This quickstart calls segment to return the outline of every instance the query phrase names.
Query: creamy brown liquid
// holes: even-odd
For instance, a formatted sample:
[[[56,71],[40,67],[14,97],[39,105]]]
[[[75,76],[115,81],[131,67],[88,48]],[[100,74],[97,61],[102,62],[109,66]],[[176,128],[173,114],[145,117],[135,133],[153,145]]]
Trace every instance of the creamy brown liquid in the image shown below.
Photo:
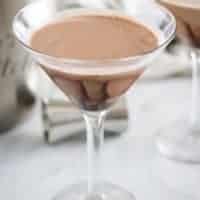
[[[72,59],[94,60],[111,59],[117,59],[139,55],[143,53],[151,50],[157,47],[158,41],[154,33],[143,25],[137,23],[133,20],[128,19],[128,17],[124,17],[112,15],[80,15],[74,16],[66,17],[61,20],[47,24],[34,32],[31,39],[31,44],[32,48],[51,56]],[[77,69],[76,73],[72,73],[72,67],[57,70],[56,68],[53,69],[47,66],[43,66],[43,68],[60,89],[72,99],[72,101],[82,108],[88,110],[99,110],[104,109],[112,102],[114,98],[120,96],[140,77],[144,70],[144,68],[134,69],[130,73],[123,72],[123,66],[120,66],[122,73],[116,73],[114,69],[104,66],[101,73],[91,74],[90,70],[86,65],[83,73]],[[76,66],[72,66],[74,71]]]
[[[31,42],[33,48],[52,56],[76,59],[107,59],[127,57],[136,55],[150,50],[154,48],[157,43],[157,39],[151,31],[147,29],[143,26],[133,21],[129,20],[125,18],[121,18],[117,16],[100,16],[76,16],[67,18],[64,21],[50,24],[47,25],[38,30],[33,34]]]
[[[177,21],[177,34],[185,41],[196,46],[200,46],[200,0],[158,0],[159,2],[165,6],[170,10],[171,10],[176,17]]]

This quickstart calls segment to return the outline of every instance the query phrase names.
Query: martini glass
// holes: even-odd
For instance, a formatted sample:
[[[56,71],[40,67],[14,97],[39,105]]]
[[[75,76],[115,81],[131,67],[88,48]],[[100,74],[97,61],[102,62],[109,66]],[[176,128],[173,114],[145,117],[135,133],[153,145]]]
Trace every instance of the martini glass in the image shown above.
[[[199,43],[200,39],[199,30],[200,25],[199,21],[200,13],[200,7],[196,6],[195,9],[195,0],[193,3],[189,1],[177,1],[178,3],[176,5],[176,1],[171,1],[167,3],[163,0],[159,0],[159,4],[160,3],[165,6],[173,12],[177,19],[177,36],[180,40],[185,46],[188,53],[188,58],[190,61],[192,69],[192,87],[191,96],[192,96],[190,109],[189,113],[185,112],[180,114],[182,115],[172,123],[161,132],[159,134],[156,141],[157,142],[157,146],[162,155],[174,160],[191,163],[200,163],[200,98],[200,54]],[[200,5],[197,0],[197,5]]]
[[[171,13],[165,9],[155,4],[152,9],[145,13],[141,12],[136,9],[129,9],[126,13],[118,8],[108,8],[102,3],[100,6],[100,1],[92,1],[92,4],[84,3],[87,1],[81,1],[75,0],[71,1],[67,0],[49,0],[48,3],[41,1],[35,2],[20,10],[14,19],[13,26],[14,33],[17,39],[27,51],[31,54],[35,61],[49,76],[55,83],[69,98],[77,108],[81,111],[86,123],[87,133],[88,174],[88,180],[71,186],[59,194],[55,196],[54,200],[74,199],[72,200],[87,199],[103,199],[116,200],[118,199],[131,200],[135,199],[133,194],[122,188],[114,184],[105,182],[98,177],[100,164],[99,161],[103,140],[104,120],[109,109],[135,82],[143,73],[149,62],[156,58],[163,49],[168,45],[175,35],[176,24],[175,19]],[[51,21],[64,12],[76,13],[82,10],[93,12],[114,12],[129,15],[155,32],[159,42],[158,48],[137,56],[119,59],[91,60],[77,60],[58,58],[46,55],[31,48],[29,42],[33,31],[38,29],[42,25]]]

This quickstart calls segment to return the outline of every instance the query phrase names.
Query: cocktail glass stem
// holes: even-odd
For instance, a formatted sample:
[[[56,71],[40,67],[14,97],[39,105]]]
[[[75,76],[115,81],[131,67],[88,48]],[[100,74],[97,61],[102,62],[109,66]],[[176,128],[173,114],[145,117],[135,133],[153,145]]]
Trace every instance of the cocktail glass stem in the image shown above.
[[[192,50],[190,54],[191,58],[192,66],[192,102],[191,107],[190,120],[191,126],[195,129],[199,129],[200,131],[200,68],[199,55],[198,57],[199,51],[197,50]]]
[[[84,112],[84,114],[83,115],[86,123],[87,135],[87,144],[88,164],[88,191],[89,195],[94,193],[95,182],[96,183],[98,175],[102,172],[100,172],[101,161],[100,163],[101,157],[101,148],[103,144],[104,138],[104,123],[107,111],[102,111],[97,113],[98,112],[92,113],[94,112]]]
[[[190,108],[190,112],[183,115],[173,123],[167,127],[158,135],[157,142],[159,150],[161,153],[169,158],[181,161],[192,163],[200,163],[200,50],[192,48],[190,51],[190,59],[192,70],[192,92],[191,96],[192,96]]]

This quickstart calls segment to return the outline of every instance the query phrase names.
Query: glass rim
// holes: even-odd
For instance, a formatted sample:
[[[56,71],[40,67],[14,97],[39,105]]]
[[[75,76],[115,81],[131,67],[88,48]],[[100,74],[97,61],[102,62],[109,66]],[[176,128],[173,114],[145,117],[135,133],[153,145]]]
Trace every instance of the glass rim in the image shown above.
[[[57,57],[46,54],[33,48],[29,45],[22,41],[17,35],[14,27],[18,17],[23,11],[32,6],[36,4],[41,2],[37,1],[35,2],[29,3],[29,4],[20,9],[14,17],[13,20],[12,27],[12,31],[15,38],[21,46],[28,50],[28,51],[34,55],[37,55],[44,58],[56,61],[56,62],[64,64],[87,65],[92,65],[111,64],[128,64],[133,62],[140,58],[145,56],[149,56],[158,51],[163,49],[165,47],[172,41],[176,34],[176,29],[177,27],[176,20],[173,14],[166,8],[156,3],[152,3],[155,4],[158,8],[159,9],[164,11],[169,17],[170,15],[171,22],[169,23],[173,24],[173,29],[170,34],[168,38],[162,42],[155,48],[135,56],[124,57],[120,58],[115,58],[95,59],[75,59],[71,58]]]

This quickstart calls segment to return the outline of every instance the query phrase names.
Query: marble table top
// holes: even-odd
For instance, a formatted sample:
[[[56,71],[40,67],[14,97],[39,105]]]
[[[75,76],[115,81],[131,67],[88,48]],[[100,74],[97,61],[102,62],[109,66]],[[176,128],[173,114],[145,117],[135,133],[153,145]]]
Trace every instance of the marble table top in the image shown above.
[[[106,180],[122,186],[133,192],[138,200],[200,200],[200,165],[192,165],[170,161],[159,155],[156,148],[155,143],[156,134],[164,127],[184,112],[187,113],[190,107],[191,83],[191,79],[174,79],[151,81],[138,81],[137,85],[130,90],[128,100],[131,119],[129,129],[121,136],[105,141],[103,158],[102,173],[102,177]],[[0,136],[0,199],[9,200],[50,200],[53,196],[67,185],[86,178],[87,173],[85,143],[77,141],[68,141],[58,145],[50,146],[44,143],[42,136],[42,126],[38,107],[27,121],[8,133]]]

